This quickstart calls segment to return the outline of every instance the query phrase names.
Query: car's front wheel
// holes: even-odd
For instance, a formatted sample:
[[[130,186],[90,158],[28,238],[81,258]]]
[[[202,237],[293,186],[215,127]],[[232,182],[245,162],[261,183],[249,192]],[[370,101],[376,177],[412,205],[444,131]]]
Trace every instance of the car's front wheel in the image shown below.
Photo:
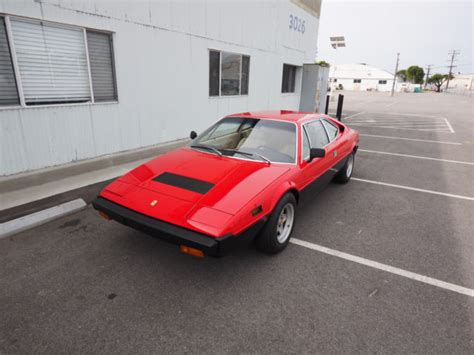
[[[348,157],[345,164],[335,177],[335,181],[343,184],[348,182],[351,178],[353,170],[355,157],[355,152],[352,152]]]
[[[285,249],[289,242],[296,219],[296,201],[295,196],[291,193],[286,193],[280,200],[275,207],[268,221],[256,240],[257,249],[269,254],[275,254]]]

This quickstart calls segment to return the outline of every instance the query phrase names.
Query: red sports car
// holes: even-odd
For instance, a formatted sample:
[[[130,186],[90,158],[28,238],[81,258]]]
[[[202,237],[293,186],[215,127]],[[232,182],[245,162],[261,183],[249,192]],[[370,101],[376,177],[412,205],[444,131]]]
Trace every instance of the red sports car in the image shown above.
[[[295,222],[295,209],[306,197],[310,197],[334,178],[336,182],[345,183],[350,180],[354,164],[354,157],[358,147],[359,133],[326,115],[288,111],[234,113],[223,118],[199,135],[193,131],[190,136],[192,140],[188,145],[157,157],[124,175],[106,187],[92,204],[105,219],[112,219],[128,226],[179,245],[182,251],[195,256],[222,255],[237,245],[255,239],[257,248],[268,253],[281,252],[288,244]]]

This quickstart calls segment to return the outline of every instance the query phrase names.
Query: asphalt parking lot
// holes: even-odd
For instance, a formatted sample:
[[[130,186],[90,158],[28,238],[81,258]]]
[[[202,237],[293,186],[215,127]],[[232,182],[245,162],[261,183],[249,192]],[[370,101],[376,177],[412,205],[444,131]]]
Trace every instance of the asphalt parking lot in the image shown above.
[[[399,94],[393,99],[382,93],[345,93],[345,122],[361,132],[361,141],[352,181],[346,185],[331,184],[310,203],[299,210],[292,244],[281,254],[269,257],[249,248],[222,258],[197,259],[180,253],[178,249],[118,224],[100,219],[91,207],[75,214],[0,241],[0,353],[34,352],[39,353],[146,353],[250,353],[467,353],[474,353],[474,186],[473,99],[437,94]]]

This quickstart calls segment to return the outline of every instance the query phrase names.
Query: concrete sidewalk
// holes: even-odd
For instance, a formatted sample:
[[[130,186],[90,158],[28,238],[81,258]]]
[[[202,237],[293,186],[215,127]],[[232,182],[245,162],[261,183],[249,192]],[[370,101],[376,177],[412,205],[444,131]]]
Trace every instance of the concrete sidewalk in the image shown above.
[[[114,154],[89,160],[12,176],[0,178],[0,223],[34,212],[42,208],[47,208],[54,204],[65,202],[65,199],[82,198],[89,203],[92,196],[96,196],[99,191],[111,180],[129,171],[156,156],[184,145],[188,139],[182,139],[142,149]],[[64,196],[67,192],[69,196]]]

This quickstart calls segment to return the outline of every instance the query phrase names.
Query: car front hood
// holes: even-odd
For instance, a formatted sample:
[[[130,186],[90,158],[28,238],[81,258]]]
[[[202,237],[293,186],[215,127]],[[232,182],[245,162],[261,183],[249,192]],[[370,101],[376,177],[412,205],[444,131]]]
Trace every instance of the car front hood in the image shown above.
[[[230,216],[234,215],[257,195],[283,174],[289,170],[288,165],[280,164],[267,164],[260,161],[253,161],[219,156],[215,154],[198,151],[185,147],[157,157],[133,170],[110,185],[105,189],[120,196],[118,203],[156,218],[162,219],[171,223],[186,225],[197,214],[202,221],[202,211],[206,208],[206,214],[211,218],[224,220],[223,215],[212,215],[221,213]]]

